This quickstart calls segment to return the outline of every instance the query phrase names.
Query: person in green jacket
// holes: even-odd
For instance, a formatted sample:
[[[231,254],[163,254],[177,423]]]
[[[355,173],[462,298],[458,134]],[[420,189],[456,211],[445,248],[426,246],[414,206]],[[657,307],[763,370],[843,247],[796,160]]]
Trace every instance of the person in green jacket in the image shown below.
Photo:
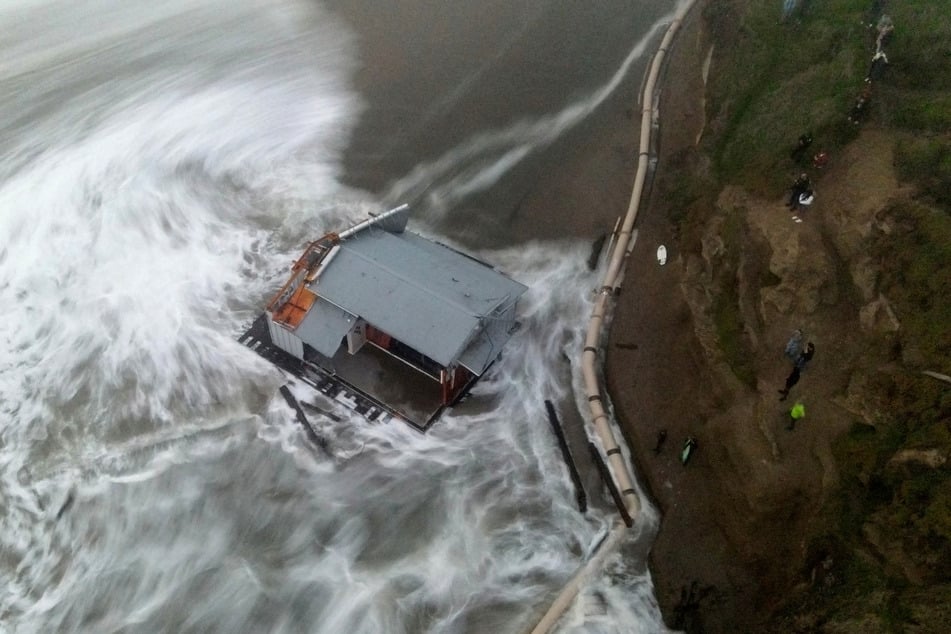
[[[793,430],[796,422],[805,417],[805,405],[801,402],[797,402],[791,409],[789,413],[789,422],[786,428],[788,430]]]

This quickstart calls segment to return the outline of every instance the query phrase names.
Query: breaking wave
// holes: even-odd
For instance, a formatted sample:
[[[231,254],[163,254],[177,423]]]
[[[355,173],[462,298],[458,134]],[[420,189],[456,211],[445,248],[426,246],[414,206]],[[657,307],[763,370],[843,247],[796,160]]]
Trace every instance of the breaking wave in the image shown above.
[[[356,55],[354,38],[334,16],[313,3],[267,0],[146,3],[96,0],[82,4],[25,2],[0,8],[0,273],[0,551],[0,629],[15,631],[148,631],[475,632],[524,630],[605,532],[613,516],[599,511],[578,514],[568,478],[545,423],[543,400],[566,397],[565,357],[576,356],[595,276],[586,269],[587,244],[536,244],[480,255],[532,287],[522,307],[524,328],[469,400],[424,436],[400,425],[372,425],[299,386],[294,388],[332,444],[330,458],[315,452],[275,390],[287,378],[234,341],[287,271],[304,239],[377,209],[378,202],[341,184],[340,157],[363,106],[348,86]],[[580,631],[661,627],[645,570],[618,558],[608,575],[592,583],[565,628]],[[539,143],[534,131],[553,126],[542,120],[519,132],[524,143]],[[571,108],[557,120],[577,118],[588,105]],[[483,181],[447,182],[443,191]]]

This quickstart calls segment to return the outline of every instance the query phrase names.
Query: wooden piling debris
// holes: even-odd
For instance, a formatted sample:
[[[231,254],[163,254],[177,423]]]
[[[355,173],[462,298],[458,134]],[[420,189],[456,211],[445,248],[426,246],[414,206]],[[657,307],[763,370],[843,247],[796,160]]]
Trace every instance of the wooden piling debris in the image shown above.
[[[587,497],[576,465],[571,454],[568,444],[553,404],[550,400],[545,400],[549,420],[561,450],[563,458],[567,467],[576,492],[576,497],[580,512],[584,513],[587,509]]]
[[[590,442],[588,444],[593,461],[596,465],[603,480],[607,486],[613,500],[626,526],[629,528],[633,526],[633,520],[625,505],[615,482],[597,447],[594,443]]]
[[[280,391],[287,403],[295,410],[298,421],[301,423],[311,440],[322,450],[329,453],[328,444],[326,440],[318,434],[311,425],[301,407],[287,385],[282,385]]]

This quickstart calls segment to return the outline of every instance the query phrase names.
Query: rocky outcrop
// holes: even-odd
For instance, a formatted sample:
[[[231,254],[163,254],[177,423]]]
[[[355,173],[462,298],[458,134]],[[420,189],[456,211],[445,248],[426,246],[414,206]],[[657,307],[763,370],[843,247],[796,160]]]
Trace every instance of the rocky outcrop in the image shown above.
[[[881,333],[898,331],[900,327],[900,323],[887,299],[883,295],[879,294],[877,298],[861,307],[859,311],[859,319],[861,327],[868,332],[877,332]]]

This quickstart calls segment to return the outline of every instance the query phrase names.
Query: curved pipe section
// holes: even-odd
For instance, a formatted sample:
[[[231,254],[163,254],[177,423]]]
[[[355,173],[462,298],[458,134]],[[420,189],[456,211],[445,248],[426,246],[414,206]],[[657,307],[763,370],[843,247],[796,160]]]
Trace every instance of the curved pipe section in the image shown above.
[[[687,0],[675,14],[652,61],[642,94],[642,112],[637,169],[629,205],[622,225],[616,235],[608,267],[599,290],[588,325],[582,357],[582,373],[593,424],[607,458],[607,462],[630,515],[635,520],[641,509],[640,500],[633,485],[633,479],[609,423],[609,418],[602,401],[602,393],[596,362],[609,299],[619,289],[626,260],[633,246],[632,236],[647,173],[654,109],[654,91],[667,51],[685,16],[697,0]],[[533,630],[531,634],[547,634],[571,604],[584,580],[600,567],[606,556],[621,543],[626,527],[623,522],[618,521],[590,559],[569,581]]]
[[[596,299],[594,308],[589,321],[582,356],[582,373],[593,424],[606,455],[606,459],[630,516],[635,519],[640,510],[640,500],[633,485],[633,479],[609,423],[609,418],[602,401],[602,393],[596,362],[609,300],[619,288],[624,266],[630,251],[633,228],[637,215],[647,173],[652,122],[654,113],[654,90],[666,53],[686,14],[693,5],[695,0],[690,0],[679,9],[670,24],[652,62],[642,95],[642,112],[637,169],[629,205],[611,254],[611,258]]]

